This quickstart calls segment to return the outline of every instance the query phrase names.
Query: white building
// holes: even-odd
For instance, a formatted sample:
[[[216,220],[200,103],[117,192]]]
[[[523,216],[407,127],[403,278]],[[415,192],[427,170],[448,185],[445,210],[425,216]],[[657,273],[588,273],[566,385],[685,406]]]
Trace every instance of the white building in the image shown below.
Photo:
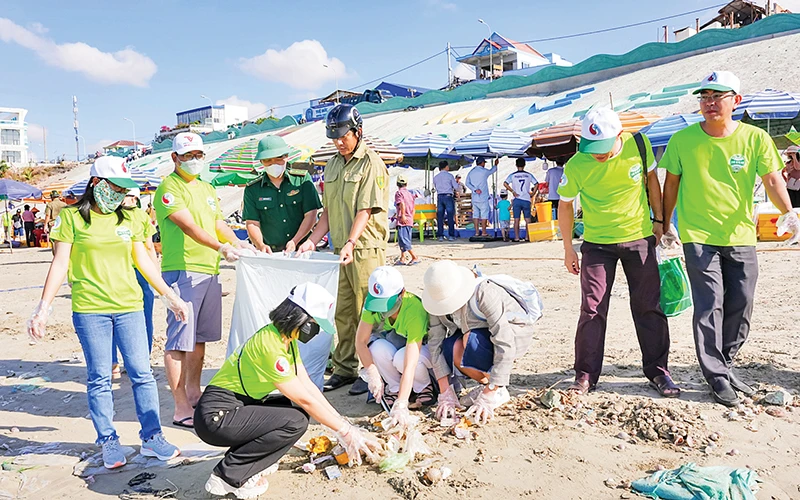
[[[14,166],[23,166],[28,164],[28,144],[27,123],[24,121],[28,110],[19,108],[10,108],[0,107],[0,160],[4,160],[8,163]]]
[[[572,63],[562,58],[557,54],[542,54],[527,44],[518,42],[502,36],[497,33],[492,33],[490,39],[483,39],[471,54],[457,59],[458,62],[475,67],[475,79],[486,79],[492,73],[495,79],[507,74],[528,75],[548,66],[572,66]],[[489,70],[493,66],[493,71]]]
[[[176,113],[177,124],[191,124],[198,121],[201,125],[191,128],[201,132],[223,131],[233,125],[246,121],[248,118],[248,111],[246,107],[226,104],[222,105],[206,106]]]

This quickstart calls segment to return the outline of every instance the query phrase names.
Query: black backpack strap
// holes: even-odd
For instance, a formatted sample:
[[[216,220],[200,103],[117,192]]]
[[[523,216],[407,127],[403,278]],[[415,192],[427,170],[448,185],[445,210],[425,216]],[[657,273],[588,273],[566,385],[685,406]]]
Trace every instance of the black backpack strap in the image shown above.
[[[634,142],[635,141],[639,152],[642,164],[643,173],[642,174],[648,206],[652,212],[652,207],[650,207],[648,181],[647,148],[645,144],[643,135],[639,132],[638,132],[633,135]]]

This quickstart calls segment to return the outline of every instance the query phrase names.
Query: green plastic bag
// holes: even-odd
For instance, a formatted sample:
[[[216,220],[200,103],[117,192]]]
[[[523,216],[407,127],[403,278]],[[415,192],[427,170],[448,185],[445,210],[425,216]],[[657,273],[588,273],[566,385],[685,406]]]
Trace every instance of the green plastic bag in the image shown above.
[[[663,311],[667,317],[673,317],[678,315],[685,311],[692,306],[691,290],[689,284],[688,277],[679,257],[662,259],[658,265],[661,283],[661,291],[660,304]]]

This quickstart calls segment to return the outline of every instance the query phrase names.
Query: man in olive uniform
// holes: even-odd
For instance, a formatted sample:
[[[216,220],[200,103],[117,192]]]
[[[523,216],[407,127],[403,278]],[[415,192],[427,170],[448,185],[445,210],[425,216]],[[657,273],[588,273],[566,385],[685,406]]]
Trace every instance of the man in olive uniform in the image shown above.
[[[385,252],[389,234],[388,215],[389,200],[388,171],[380,157],[361,140],[363,136],[361,115],[352,105],[339,104],[330,111],[326,120],[326,136],[333,140],[338,152],[326,165],[322,215],[311,236],[300,248],[300,252],[311,251],[329,230],[335,252],[339,253],[342,265],[339,278],[335,318],[338,337],[338,343],[332,358],[334,373],[325,384],[324,390],[333,390],[352,383],[350,394],[362,394],[367,392],[366,382],[358,378],[358,359],[355,352],[355,335],[366,295],[369,277],[374,269],[385,264]]]
[[[259,142],[256,158],[262,165],[256,169],[263,171],[263,175],[250,182],[245,189],[243,215],[250,240],[258,250],[268,253],[283,251],[292,252],[307,238],[316,221],[317,211],[322,206],[315,188],[308,173],[304,171],[286,171],[286,164],[290,149],[281,137],[271,135],[264,138]]]

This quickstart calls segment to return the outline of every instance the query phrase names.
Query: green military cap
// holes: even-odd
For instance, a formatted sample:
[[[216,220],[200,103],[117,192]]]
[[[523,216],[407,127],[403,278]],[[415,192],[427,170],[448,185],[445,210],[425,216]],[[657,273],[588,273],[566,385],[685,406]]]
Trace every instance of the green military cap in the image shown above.
[[[283,138],[275,135],[268,135],[259,141],[257,152],[255,159],[257,160],[279,158],[290,153],[290,148],[284,140]]]

